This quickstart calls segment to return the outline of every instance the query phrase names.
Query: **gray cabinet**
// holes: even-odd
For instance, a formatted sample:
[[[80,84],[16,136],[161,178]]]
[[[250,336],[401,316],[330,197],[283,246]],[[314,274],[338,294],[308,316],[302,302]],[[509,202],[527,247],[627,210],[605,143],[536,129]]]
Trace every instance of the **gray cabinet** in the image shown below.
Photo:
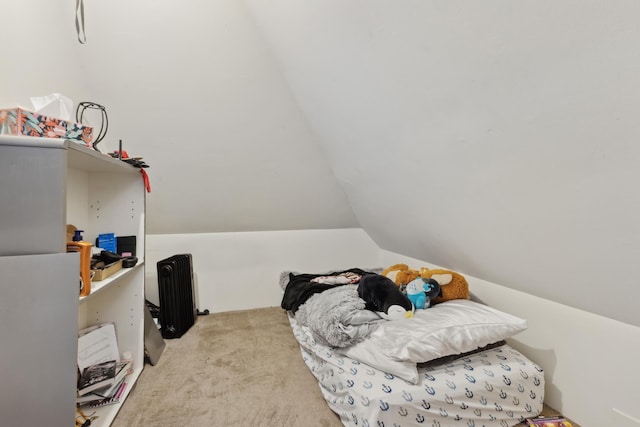
[[[77,337],[76,333],[78,300],[78,275],[79,259],[78,254],[55,254],[0,257],[0,319],[2,343],[0,347],[0,426],[30,426],[34,424],[56,426],[72,426],[75,405]]]
[[[127,395],[143,368],[144,348],[143,340],[145,225],[145,191],[140,171],[123,162],[71,141],[30,137],[0,135],[0,305],[0,320],[4,330],[0,350],[0,425],[31,425],[39,407],[43,413],[36,418],[38,424],[65,427],[74,425],[77,340],[78,329],[104,322],[115,322],[120,352],[131,352],[134,363],[134,373],[130,375]],[[132,268],[122,270],[104,280],[92,283],[92,293],[85,297],[79,297],[79,255],[66,253],[66,224],[72,224],[84,230],[84,240],[93,242],[100,233],[114,233],[118,236],[136,236],[138,264]],[[121,405],[110,405],[97,409],[98,417],[91,426],[109,426]],[[21,366],[22,370],[11,371],[13,366]]]

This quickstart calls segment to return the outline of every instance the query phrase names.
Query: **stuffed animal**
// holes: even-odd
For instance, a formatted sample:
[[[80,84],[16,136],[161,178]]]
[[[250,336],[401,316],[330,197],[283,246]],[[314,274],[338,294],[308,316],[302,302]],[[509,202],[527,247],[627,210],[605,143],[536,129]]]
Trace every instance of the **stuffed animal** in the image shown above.
[[[382,275],[390,279],[398,286],[401,291],[405,291],[406,286],[412,281],[420,276],[420,272],[416,270],[411,269],[405,264],[395,264],[386,269],[382,271]]]
[[[431,300],[440,295],[441,291],[439,283],[433,279],[427,279],[417,278],[409,283],[406,287],[407,296],[416,309],[422,309],[429,308],[431,304]]]
[[[357,289],[359,297],[365,301],[365,308],[377,312],[380,316],[389,320],[395,320],[412,317],[413,315],[413,307],[411,302],[407,296],[401,292],[391,279],[381,275],[374,274],[363,276],[359,284]]]
[[[469,299],[469,286],[464,276],[451,270],[441,269],[435,269],[421,268],[420,273],[420,277],[424,279],[433,279],[437,281],[441,289],[441,295],[432,300],[433,304],[455,299]]]

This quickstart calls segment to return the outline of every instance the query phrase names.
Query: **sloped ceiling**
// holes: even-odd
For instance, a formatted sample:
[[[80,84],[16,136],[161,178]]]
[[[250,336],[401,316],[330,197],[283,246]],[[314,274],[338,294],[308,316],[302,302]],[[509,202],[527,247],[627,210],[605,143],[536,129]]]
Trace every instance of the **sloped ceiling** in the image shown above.
[[[74,4],[66,0],[54,0],[50,1],[2,1],[1,12],[4,21],[0,27],[0,35],[3,41],[0,71],[0,108],[8,108],[18,106],[31,108],[30,97],[42,96],[57,92],[76,100],[86,92],[85,77],[78,66],[81,45],[77,41],[73,18]],[[65,21],[69,25],[58,25]]]
[[[198,0],[184,2],[145,0],[131,2],[126,0],[102,1],[85,0],[87,43],[82,52],[82,66],[90,80],[92,101],[108,106],[109,128],[106,140],[98,146],[104,151],[116,149],[121,138],[129,155],[141,155],[148,164],[152,190],[147,199],[147,231],[153,234],[344,228],[358,227],[358,222],[324,154],[300,111],[274,58],[242,2],[227,0],[214,2]]]
[[[489,0],[480,2],[428,0],[191,0],[179,2],[166,0],[85,0],[87,45],[78,45],[73,29],[73,1],[9,2],[3,9],[4,62],[0,72],[4,105],[28,104],[28,96],[60,92],[78,101],[95,101],[108,107],[110,123],[102,151],[117,149],[120,138],[129,154],[142,156],[149,165],[152,190],[147,199],[147,230],[154,234],[363,227],[380,247],[631,324],[640,325],[636,303],[639,299],[640,219],[640,143],[640,31],[638,2],[532,1]]]
[[[640,10],[638,3],[597,4],[580,2],[434,1],[248,0],[250,9],[279,61],[307,120],[318,136],[362,226],[381,247],[629,323],[640,325],[635,305],[640,292],[634,284],[640,252],[640,200],[639,183],[640,130],[636,116],[640,111],[639,28],[633,18]]]

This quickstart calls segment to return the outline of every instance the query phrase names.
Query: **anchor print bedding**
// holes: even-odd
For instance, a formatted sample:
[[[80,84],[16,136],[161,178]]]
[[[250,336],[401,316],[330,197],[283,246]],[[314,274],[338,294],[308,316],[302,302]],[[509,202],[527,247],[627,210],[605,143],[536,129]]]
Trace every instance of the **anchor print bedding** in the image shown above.
[[[505,344],[485,350],[459,356],[449,357],[418,365],[419,379],[415,384],[346,356],[316,341],[308,328],[297,323],[295,317],[289,314],[289,319],[294,335],[300,344],[303,360],[318,381],[323,395],[331,409],[339,415],[343,424],[348,427],[399,427],[418,426],[441,427],[451,426],[474,427],[508,427],[539,414],[542,410],[544,394],[544,378],[542,369],[510,346]]]

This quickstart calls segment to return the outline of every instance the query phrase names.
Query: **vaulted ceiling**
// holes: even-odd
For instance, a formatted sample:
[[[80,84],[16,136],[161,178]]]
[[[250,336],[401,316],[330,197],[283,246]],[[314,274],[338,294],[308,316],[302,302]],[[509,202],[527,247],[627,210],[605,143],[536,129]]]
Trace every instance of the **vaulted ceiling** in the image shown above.
[[[383,249],[418,258],[523,291],[639,326],[635,304],[640,294],[635,282],[640,246],[639,138],[640,84],[637,18],[640,4],[634,2],[602,3],[492,0],[483,2],[395,0],[269,0],[176,2],[152,0],[104,2],[85,0],[87,45],[78,45],[72,23],[73,1],[46,2],[54,24],[41,18],[33,25],[7,20],[2,35],[22,34],[27,24],[29,47],[47,39],[58,48],[37,50],[42,57],[37,66],[23,44],[5,44],[6,57],[15,59],[0,70],[6,102],[25,104],[28,96],[59,91],[79,101],[95,101],[108,107],[110,122],[102,151],[115,150],[121,138],[125,150],[149,162],[152,191],[148,198],[148,232],[155,234],[362,227]],[[13,2],[2,13],[28,17],[41,9],[31,3]]]

